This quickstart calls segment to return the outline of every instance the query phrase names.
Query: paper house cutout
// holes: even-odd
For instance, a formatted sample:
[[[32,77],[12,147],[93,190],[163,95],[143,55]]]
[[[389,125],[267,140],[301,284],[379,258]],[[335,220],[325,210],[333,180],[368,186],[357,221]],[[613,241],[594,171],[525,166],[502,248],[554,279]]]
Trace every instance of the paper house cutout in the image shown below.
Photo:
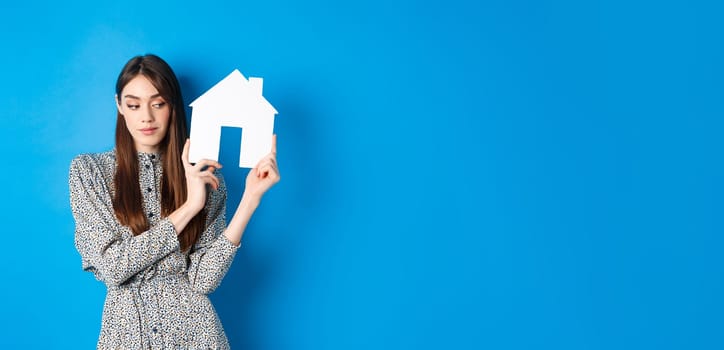
[[[259,161],[271,151],[274,120],[277,113],[275,109],[262,95],[263,79],[251,77],[247,80],[238,69],[234,71],[191,103],[192,111],[190,137],[191,143],[189,153],[189,161],[194,163],[204,159],[209,159],[218,161],[222,126],[242,128],[242,138],[240,146],[240,154],[239,167],[252,168],[256,166]]]

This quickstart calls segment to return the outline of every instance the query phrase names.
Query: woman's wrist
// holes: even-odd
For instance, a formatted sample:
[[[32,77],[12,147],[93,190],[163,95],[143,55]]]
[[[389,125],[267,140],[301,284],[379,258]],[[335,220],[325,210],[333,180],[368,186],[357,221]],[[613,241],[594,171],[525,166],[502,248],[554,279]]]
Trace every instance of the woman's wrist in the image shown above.
[[[204,208],[205,204],[204,202],[200,205],[191,202],[187,200],[179,209],[183,208],[189,212],[190,212],[192,217],[194,216]]]
[[[238,208],[238,210],[242,210],[242,208],[246,209],[250,209],[253,212],[259,205],[261,200],[261,196],[244,192]]]

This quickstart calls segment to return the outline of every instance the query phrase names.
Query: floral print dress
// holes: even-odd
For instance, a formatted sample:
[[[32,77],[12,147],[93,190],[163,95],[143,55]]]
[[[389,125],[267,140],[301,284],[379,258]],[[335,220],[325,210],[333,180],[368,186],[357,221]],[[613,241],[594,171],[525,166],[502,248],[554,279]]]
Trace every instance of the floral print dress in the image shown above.
[[[78,155],[71,162],[69,180],[71,209],[75,220],[75,245],[81,257],[83,270],[91,272],[107,286],[107,295],[104,303],[101,328],[97,348],[102,349],[229,349],[228,341],[216,312],[207,295],[215,290],[229,269],[238,248],[222,234],[225,227],[226,188],[222,176],[217,172],[220,182],[218,190],[209,190],[207,201],[207,227],[195,245],[187,252],[180,251],[177,233],[169,220],[161,216],[160,189],[162,170],[160,154],[138,152],[140,186],[143,197],[143,206],[151,228],[135,237],[129,227],[121,225],[115,215],[112,202],[114,191],[113,181],[117,164],[114,150],[102,153]]]

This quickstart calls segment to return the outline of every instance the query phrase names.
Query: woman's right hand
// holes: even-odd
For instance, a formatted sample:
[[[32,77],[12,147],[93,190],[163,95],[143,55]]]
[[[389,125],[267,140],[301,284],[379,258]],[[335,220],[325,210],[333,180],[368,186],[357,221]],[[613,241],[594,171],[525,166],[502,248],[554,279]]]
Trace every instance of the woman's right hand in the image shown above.
[[[185,172],[187,187],[187,195],[186,204],[198,212],[204,208],[206,200],[206,185],[210,185],[215,191],[219,186],[219,180],[214,174],[215,169],[222,168],[221,164],[213,160],[203,159],[195,164],[189,163],[189,154],[190,140],[187,139],[182,152],[182,160]]]

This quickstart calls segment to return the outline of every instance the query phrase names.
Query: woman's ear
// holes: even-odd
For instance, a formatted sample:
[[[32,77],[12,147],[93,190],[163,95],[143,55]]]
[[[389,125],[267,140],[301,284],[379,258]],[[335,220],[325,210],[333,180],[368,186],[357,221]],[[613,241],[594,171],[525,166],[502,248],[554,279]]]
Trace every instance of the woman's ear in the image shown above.
[[[120,101],[117,94],[115,95],[114,96],[114,100],[116,103],[117,109],[119,114],[123,115],[123,113],[121,107]]]

